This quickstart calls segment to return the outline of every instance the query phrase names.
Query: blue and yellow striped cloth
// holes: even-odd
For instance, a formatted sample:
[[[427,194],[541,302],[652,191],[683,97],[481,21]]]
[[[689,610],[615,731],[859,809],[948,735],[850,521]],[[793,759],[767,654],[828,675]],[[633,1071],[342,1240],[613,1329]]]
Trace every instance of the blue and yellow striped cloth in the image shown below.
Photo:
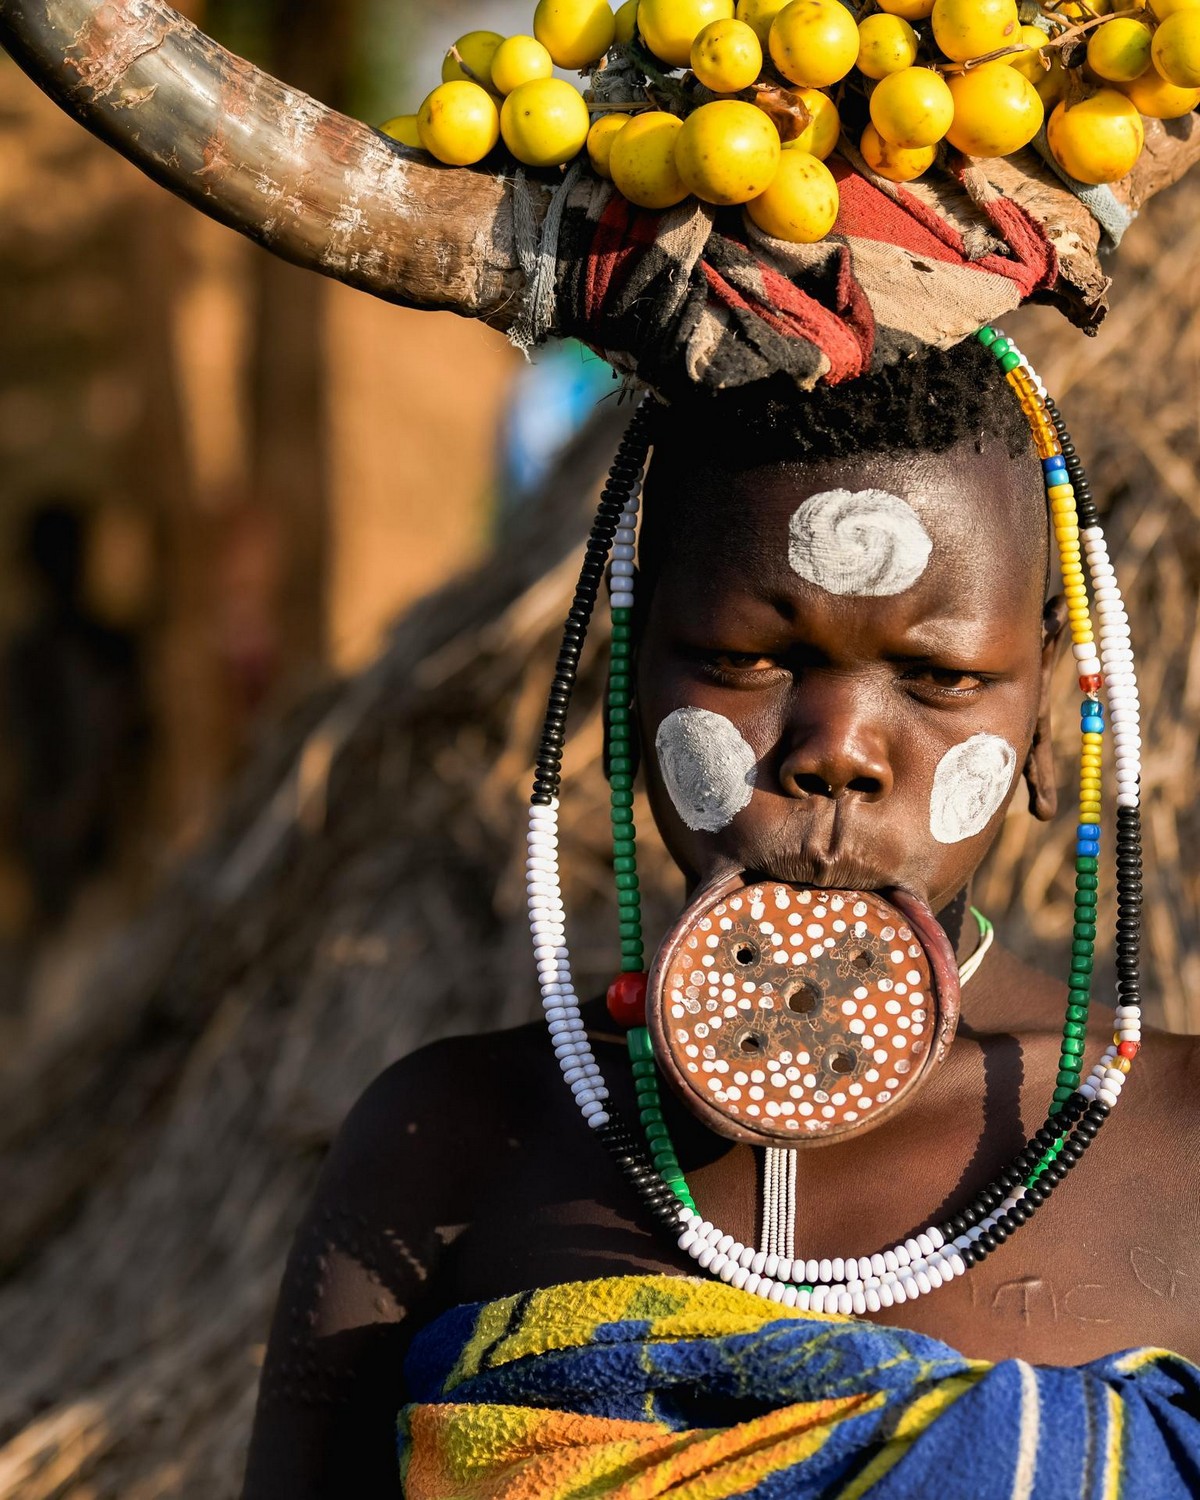
[[[452,1310],[417,1335],[406,1371],[413,1402],[399,1415],[400,1457],[406,1500],[722,1500],[858,1500],[1179,1500],[1200,1496],[1200,1369],[1167,1351],[1141,1348],[1070,1369],[970,1360],[924,1335],[847,1318],[788,1310],[718,1282],[646,1275],[565,1285]]]

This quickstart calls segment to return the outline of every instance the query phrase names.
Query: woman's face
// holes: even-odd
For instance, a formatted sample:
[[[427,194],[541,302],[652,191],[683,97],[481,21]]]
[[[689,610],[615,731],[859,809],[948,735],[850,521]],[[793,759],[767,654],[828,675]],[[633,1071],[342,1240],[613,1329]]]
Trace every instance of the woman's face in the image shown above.
[[[904,887],[940,911],[965,885],[993,839],[1023,771],[1042,814],[1053,807],[1052,768],[1035,744],[1061,614],[1043,610],[1047,524],[1036,462],[1011,460],[1002,447],[964,444],[941,455],[873,455],[835,463],[776,466],[729,476],[709,474],[646,523],[671,528],[659,534],[639,648],[638,709],[652,807],[670,851],[693,884],[735,871],[833,887]]]

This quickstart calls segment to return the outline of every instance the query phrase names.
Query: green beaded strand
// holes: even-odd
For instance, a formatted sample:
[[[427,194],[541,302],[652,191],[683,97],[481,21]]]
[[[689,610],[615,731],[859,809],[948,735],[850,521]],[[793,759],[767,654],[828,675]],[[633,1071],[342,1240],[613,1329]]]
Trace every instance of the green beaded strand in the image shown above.
[[[696,1207],[671,1140],[663,1111],[656,1064],[648,1029],[643,1026],[631,1028],[627,1035],[627,1043],[633,1074],[640,1120],[656,1170],[684,1206],[695,1211]]]
[[[613,840],[613,865],[617,890],[622,973],[643,973],[645,962],[633,803],[632,715],[632,611],[626,607],[612,609],[612,640],[607,706],[610,799]],[[644,1025],[628,1030],[627,1042],[641,1124],[656,1171],[684,1206],[696,1210],[666,1125],[650,1034]]]

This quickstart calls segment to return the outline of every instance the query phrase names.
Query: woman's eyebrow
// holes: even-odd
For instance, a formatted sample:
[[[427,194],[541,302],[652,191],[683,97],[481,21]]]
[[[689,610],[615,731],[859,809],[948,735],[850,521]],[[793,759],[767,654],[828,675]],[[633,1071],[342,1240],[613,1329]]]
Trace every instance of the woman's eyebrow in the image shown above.
[[[939,615],[935,618],[916,621],[903,632],[905,644],[903,649],[885,653],[890,660],[905,661],[927,660],[937,656],[952,655],[980,650],[1002,639],[1003,627],[998,631],[996,621],[972,616],[948,617]]]

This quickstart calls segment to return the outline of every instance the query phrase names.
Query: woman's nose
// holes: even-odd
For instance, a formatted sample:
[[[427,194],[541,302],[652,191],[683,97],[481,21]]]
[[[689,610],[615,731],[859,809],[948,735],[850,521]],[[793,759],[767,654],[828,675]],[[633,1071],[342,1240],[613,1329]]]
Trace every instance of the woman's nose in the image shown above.
[[[819,686],[807,686],[798,692],[796,706],[785,733],[779,776],[783,793],[797,798],[820,796],[836,800],[854,795],[866,801],[877,801],[889,793],[894,782],[881,722],[869,703],[856,694],[849,683],[829,683]]]

